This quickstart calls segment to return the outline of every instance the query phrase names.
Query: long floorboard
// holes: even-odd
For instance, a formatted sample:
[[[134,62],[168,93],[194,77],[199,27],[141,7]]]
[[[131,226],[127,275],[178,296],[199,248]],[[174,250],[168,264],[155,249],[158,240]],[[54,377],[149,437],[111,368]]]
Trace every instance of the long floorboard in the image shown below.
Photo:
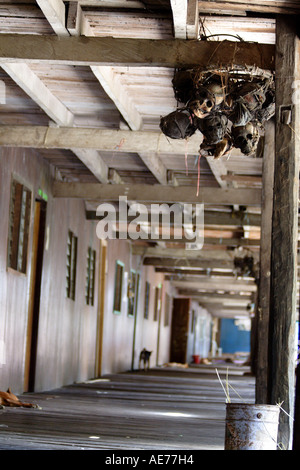
[[[19,398],[39,405],[39,409],[13,408],[0,409],[0,450],[6,450],[198,450],[224,450],[226,399],[216,372],[216,367],[223,382],[226,378],[227,370],[231,401],[241,401],[237,394],[248,403],[254,403],[255,381],[253,377],[244,373],[247,368],[229,364],[228,366],[195,366],[187,369],[155,368],[146,372],[136,371],[105,376],[102,378],[68,386],[46,392],[25,394]]]

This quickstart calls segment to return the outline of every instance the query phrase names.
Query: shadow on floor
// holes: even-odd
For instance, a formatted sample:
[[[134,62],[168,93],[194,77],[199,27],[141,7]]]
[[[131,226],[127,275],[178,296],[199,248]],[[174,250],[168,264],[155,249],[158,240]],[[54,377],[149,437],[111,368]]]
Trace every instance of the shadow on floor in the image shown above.
[[[45,392],[25,394],[21,397],[38,404],[40,409],[7,408],[0,410],[0,449],[15,450],[118,450],[122,449],[141,450],[224,450],[225,416],[225,395],[216,372],[216,367],[221,380],[225,380],[228,369],[228,380],[231,386],[232,401],[241,401],[233,389],[248,403],[254,402],[255,392],[255,378],[245,374],[250,370],[246,367],[238,364],[219,363],[204,365],[192,365],[186,369],[171,367],[158,367],[145,371],[134,371],[111,375]]]

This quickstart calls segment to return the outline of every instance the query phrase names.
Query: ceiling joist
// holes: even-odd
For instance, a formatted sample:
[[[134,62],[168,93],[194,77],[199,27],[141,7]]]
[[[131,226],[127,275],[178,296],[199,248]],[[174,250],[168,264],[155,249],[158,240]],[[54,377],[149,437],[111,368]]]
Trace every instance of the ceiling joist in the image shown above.
[[[55,124],[64,127],[73,126],[74,120],[74,115],[49,89],[43,82],[30,68],[28,64],[24,63],[7,63],[2,65],[3,69],[14,81],[33,101],[39,105]],[[64,25],[66,12],[64,3],[60,0],[38,0],[37,2],[54,30],[60,36],[70,36]],[[109,183],[109,169],[97,151],[93,149],[71,149],[75,155],[79,158],[97,179],[101,183]]]
[[[188,155],[197,155],[202,138],[197,133],[186,141],[176,141],[169,139],[160,132],[136,131],[76,127],[77,128],[65,127],[63,129],[43,126],[0,126],[0,145],[20,147],[47,148],[87,148],[91,148],[99,150],[117,151],[121,148],[123,152],[176,154],[185,153]]]
[[[159,185],[154,185],[134,184],[129,185],[125,184],[117,185],[91,183],[66,183],[54,182],[53,187],[53,193],[55,197],[60,197],[78,198],[105,201],[119,201],[119,197],[125,196],[128,201],[148,202],[159,203],[187,203],[194,204],[199,203],[210,204],[231,205],[235,203],[242,205],[247,205],[251,200],[251,205],[260,205],[261,201],[261,191],[254,189],[229,189],[204,187],[199,189],[199,195],[196,194],[196,187],[194,190],[189,186],[181,186],[175,187]]]
[[[57,125],[70,127],[73,126],[74,116],[50,90],[30,68],[26,63],[7,63],[5,64],[1,64],[2,69],[13,79],[15,83],[27,93],[43,110]]]
[[[177,240],[178,230],[170,223],[170,237],[165,241],[166,225],[160,220],[158,241],[155,233],[144,240],[132,241],[132,254],[142,257],[144,264],[163,274],[179,296],[184,295],[209,306],[208,311],[217,316],[236,314],[239,300],[245,304],[256,290],[255,280],[237,279],[234,264],[235,247],[243,247],[256,258],[260,248],[262,158],[245,157],[237,148],[224,158],[200,157],[201,176],[197,171],[197,159],[202,138],[200,131],[186,141],[167,138],[159,129],[160,117],[172,111],[176,105],[172,83],[173,69],[181,67],[224,68],[229,65],[256,73],[259,69],[275,71],[275,17],[266,18],[266,13],[300,11],[296,0],[255,0],[250,4],[243,1],[153,0],[146,1],[122,0],[39,0],[35,1],[17,3],[12,1],[0,10],[1,18],[0,65],[6,73],[1,76],[7,88],[7,108],[1,112],[0,145],[41,149],[41,155],[59,170],[56,174],[66,180],[53,185],[54,197],[79,198],[85,201],[87,220],[101,220],[95,209],[102,202],[118,202],[120,196],[126,196],[127,200],[144,204],[147,210],[150,204],[195,204],[205,202],[203,250],[187,250],[185,243],[193,243],[186,232]],[[131,239],[130,225],[136,218],[119,219],[120,211],[116,211],[116,238]],[[30,111],[38,109],[37,104],[53,122],[47,127],[47,117],[41,121]],[[94,179],[68,150],[72,151],[102,184],[85,184]],[[199,196],[195,185],[199,176]],[[18,86],[32,99],[24,97]],[[254,11],[259,11],[265,15],[255,16]],[[201,24],[201,41],[199,37],[199,20]],[[33,17],[32,30],[28,26]]]
[[[46,35],[2,34],[1,38],[0,53],[0,63],[13,62],[37,62],[55,64],[95,66],[100,65],[160,67],[197,67],[220,66],[225,65],[255,67],[261,69],[274,70],[275,62],[275,50],[274,45],[231,41],[188,41],[179,39],[171,40],[157,40],[105,37],[90,37],[78,36],[62,37]]]

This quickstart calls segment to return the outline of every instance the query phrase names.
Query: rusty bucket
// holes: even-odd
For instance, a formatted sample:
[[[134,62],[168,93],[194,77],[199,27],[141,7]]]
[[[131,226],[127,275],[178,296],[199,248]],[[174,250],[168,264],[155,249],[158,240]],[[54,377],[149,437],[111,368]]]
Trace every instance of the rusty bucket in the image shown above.
[[[279,416],[280,407],[273,405],[265,405],[237,403],[226,403],[226,410],[225,437],[225,450],[276,450],[277,446],[277,440]]]

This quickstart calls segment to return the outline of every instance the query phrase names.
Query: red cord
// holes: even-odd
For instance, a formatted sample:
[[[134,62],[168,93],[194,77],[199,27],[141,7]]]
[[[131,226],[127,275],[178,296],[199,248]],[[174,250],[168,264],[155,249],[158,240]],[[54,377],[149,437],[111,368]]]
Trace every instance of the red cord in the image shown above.
[[[200,159],[201,155],[199,152],[198,161],[198,175],[197,188],[197,192],[196,196],[198,197],[199,193],[200,181]]]

